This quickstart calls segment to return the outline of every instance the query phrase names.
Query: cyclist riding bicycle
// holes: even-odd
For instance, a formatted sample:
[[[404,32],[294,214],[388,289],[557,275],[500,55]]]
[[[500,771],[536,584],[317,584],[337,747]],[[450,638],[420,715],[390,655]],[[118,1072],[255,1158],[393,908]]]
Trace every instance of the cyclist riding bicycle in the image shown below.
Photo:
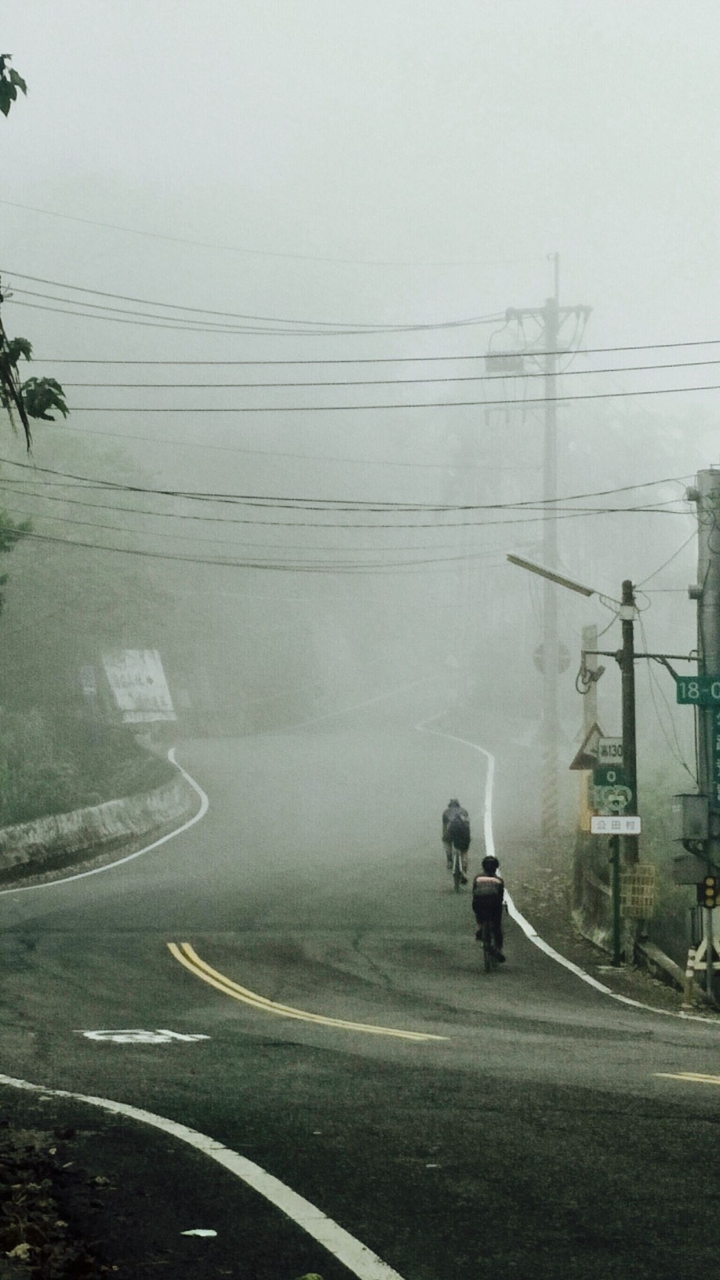
[[[451,799],[448,804],[442,815],[442,840],[445,850],[448,869],[452,864],[452,844],[448,837],[447,833],[449,824],[452,817],[461,810],[459,799]]]
[[[453,857],[453,848],[457,849],[461,854],[462,877],[462,883],[468,883],[466,878],[468,859],[468,851],[471,840],[469,817],[467,811],[462,807],[457,799],[452,799],[443,813],[442,818],[442,839],[445,850],[448,869],[452,869]]]
[[[502,915],[504,894],[504,880],[497,875],[499,864],[498,859],[489,855],[482,860],[482,871],[473,879],[472,894],[472,906],[478,926],[476,938],[481,940],[483,924],[490,920],[493,943],[493,953],[498,961],[505,962],[503,951]]]

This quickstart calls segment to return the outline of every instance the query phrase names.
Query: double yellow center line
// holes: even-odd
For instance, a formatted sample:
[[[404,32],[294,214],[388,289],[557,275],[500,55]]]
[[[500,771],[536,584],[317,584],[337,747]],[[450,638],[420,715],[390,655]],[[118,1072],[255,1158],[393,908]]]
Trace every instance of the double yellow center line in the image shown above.
[[[657,1077],[679,1080],[690,1083],[695,1083],[715,1085],[720,1085],[720,1076],[694,1072],[668,1073],[670,1072],[656,1072],[652,1073]]]
[[[186,942],[179,944],[172,942],[166,945],[175,959],[196,976],[223,993],[254,1008],[266,1013],[341,1029],[403,1039],[417,1042],[446,1041],[448,1037],[413,1031],[385,1027],[329,1017],[313,1013],[275,1002],[236,983],[211,967],[198,956],[191,944]]]

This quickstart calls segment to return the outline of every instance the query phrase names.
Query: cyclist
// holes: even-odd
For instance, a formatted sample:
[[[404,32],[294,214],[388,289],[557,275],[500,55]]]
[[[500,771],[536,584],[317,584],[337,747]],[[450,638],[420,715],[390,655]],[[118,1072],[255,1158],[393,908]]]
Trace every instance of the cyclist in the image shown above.
[[[456,801],[451,801],[443,816],[443,840],[446,852],[448,869],[452,867],[453,847],[461,853],[461,863],[462,871],[461,882],[466,885],[467,881],[468,851],[471,840],[469,817],[467,811]]]
[[[448,828],[451,820],[461,809],[460,803],[458,799],[451,799],[448,804],[442,815],[442,840],[445,850],[448,869],[452,867],[452,841],[448,837]]]
[[[479,941],[482,937],[482,927],[485,921],[489,920],[491,924],[493,947],[493,953],[498,961],[505,962],[505,957],[502,953],[503,942],[502,923],[502,916],[504,893],[504,881],[497,873],[499,865],[498,859],[489,855],[482,860],[482,871],[473,879],[472,894],[472,904],[478,927],[476,937]]]

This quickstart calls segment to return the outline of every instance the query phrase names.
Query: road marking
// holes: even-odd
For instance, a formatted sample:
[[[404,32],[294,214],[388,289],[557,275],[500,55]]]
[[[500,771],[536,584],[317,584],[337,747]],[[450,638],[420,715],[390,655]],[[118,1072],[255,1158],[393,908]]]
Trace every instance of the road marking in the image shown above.
[[[399,1273],[314,1205],[261,1167],[206,1135],[162,1116],[113,1100],[57,1089],[53,1089],[0,1074],[0,1084],[53,1097],[68,1098],[128,1117],[163,1131],[205,1154],[235,1175],[279,1209],[341,1262],[360,1280],[403,1280]]]
[[[137,851],[106,865],[55,880],[33,885],[24,885],[0,890],[0,896],[23,892],[54,888],[80,879],[110,871],[151,851],[186,831],[204,817],[209,807],[209,798],[200,786],[183,767],[178,764],[175,758],[175,748],[168,750],[168,758],[201,799],[200,809],[195,815],[177,828]]]
[[[447,1041],[448,1037],[420,1032],[397,1029],[334,1018],[302,1010],[272,1001],[236,983],[211,967],[199,957],[189,943],[176,944],[172,942],[167,944],[172,955],[190,971],[223,993],[266,1013],[343,1029],[410,1040],[415,1042],[436,1041]]]
[[[716,1076],[700,1073],[687,1072],[681,1073],[667,1073],[657,1072],[653,1075],[657,1077],[679,1080],[687,1082],[708,1084],[720,1086],[720,1076]]]
[[[76,1033],[97,1042],[132,1043],[168,1043],[173,1041],[192,1042],[211,1039],[207,1034],[185,1034],[166,1029],[159,1029],[152,1031],[134,1028],[127,1029],[111,1030],[77,1030]]]

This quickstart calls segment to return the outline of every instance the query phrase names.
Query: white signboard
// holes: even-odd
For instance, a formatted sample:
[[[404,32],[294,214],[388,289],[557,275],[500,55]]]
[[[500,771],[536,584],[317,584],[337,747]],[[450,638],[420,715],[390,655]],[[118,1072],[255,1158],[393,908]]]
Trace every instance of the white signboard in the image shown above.
[[[591,833],[609,835],[639,835],[641,831],[641,820],[639,816],[633,815],[612,815],[608,816],[591,816]]]
[[[117,705],[125,723],[134,723],[177,720],[158,650],[118,650],[102,655],[103,666]]]
[[[599,737],[597,752],[599,765],[623,765],[623,745],[622,738],[616,737]]]

